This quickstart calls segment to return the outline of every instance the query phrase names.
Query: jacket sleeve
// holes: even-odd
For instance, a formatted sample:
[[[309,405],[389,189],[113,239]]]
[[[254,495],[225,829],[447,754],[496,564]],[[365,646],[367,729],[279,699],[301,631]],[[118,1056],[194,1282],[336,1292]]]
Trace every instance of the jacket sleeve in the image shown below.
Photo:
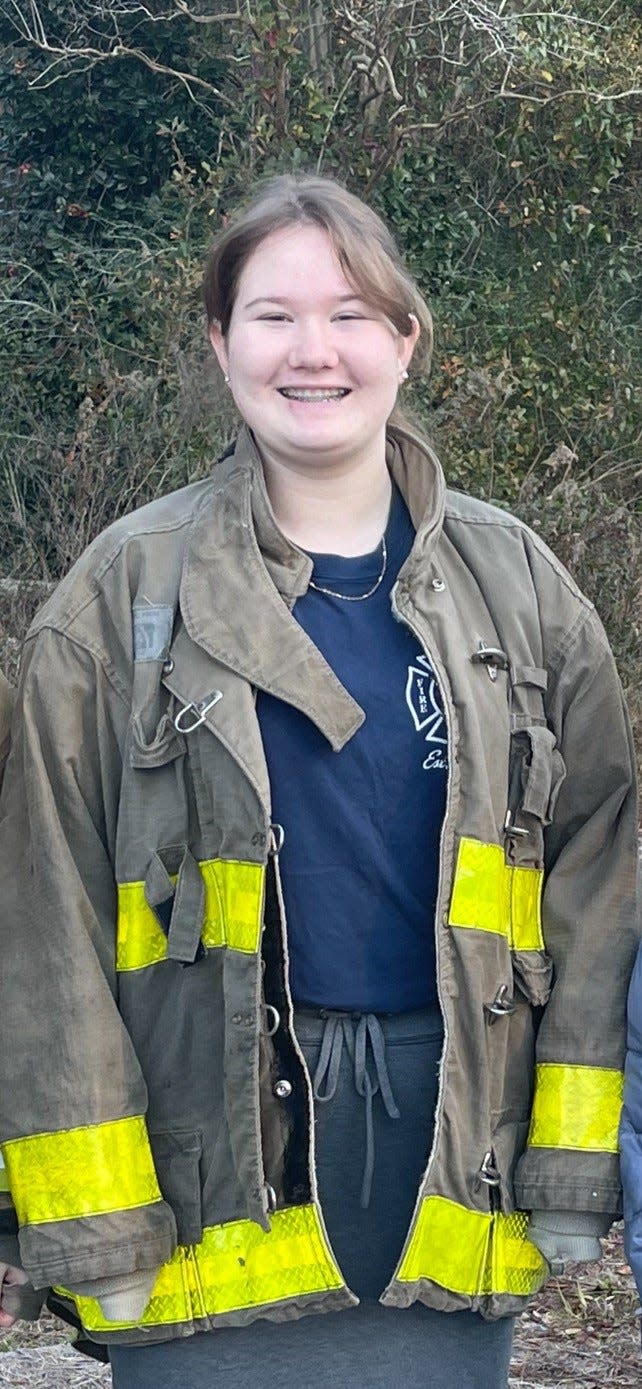
[[[142,1072],[115,1003],[115,934],[116,890],[112,866],[122,751],[128,718],[127,698],[91,653],[56,631],[42,630],[28,641],[2,798],[0,828],[0,960],[0,1054],[4,1059],[0,1096],[0,1142],[19,1223],[22,1262],[34,1285],[69,1284],[156,1267],[170,1257],[175,1246],[175,1219],[159,1192],[145,1121],[147,1098]]]
[[[622,1181],[624,1194],[625,1250],[635,1278],[639,1292],[642,1297],[642,947],[638,954],[629,992],[628,1047],[625,1072],[624,1102],[620,1133]]]
[[[593,609],[586,609],[549,668],[548,716],[566,769],[553,820],[545,832],[545,881],[541,905],[544,943],[553,963],[553,987],[538,1030],[534,1096],[526,1151],[517,1167],[516,1185],[517,1202],[525,1209],[605,1212],[615,1217],[620,1208],[618,1129],[622,1100],[627,988],[638,940],[635,888],[637,816],[633,746],[620,684],[603,629]]]

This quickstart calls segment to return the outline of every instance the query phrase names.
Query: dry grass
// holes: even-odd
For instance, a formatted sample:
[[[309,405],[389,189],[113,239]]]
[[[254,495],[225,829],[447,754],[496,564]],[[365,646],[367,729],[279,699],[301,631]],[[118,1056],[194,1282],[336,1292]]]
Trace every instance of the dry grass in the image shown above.
[[[624,1259],[621,1230],[616,1228],[605,1242],[605,1256],[600,1264],[578,1266],[574,1276],[552,1279],[518,1323],[512,1366],[511,1389],[601,1389],[605,1386],[617,1385],[619,1389],[640,1389],[642,1382],[642,1359],[640,1348],[639,1302],[630,1270]]]
[[[96,1362],[75,1352],[68,1343],[55,1345],[44,1343],[40,1345],[32,1345],[8,1352],[0,1357],[0,1386],[7,1387],[27,1386],[31,1389],[101,1389],[111,1385],[111,1373],[108,1367],[99,1366]]]

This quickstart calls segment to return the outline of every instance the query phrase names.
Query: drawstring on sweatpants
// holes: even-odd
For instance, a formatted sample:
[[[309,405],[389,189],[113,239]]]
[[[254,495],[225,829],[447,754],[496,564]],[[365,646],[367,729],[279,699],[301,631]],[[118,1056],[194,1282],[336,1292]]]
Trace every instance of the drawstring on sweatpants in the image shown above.
[[[354,1067],[354,1080],[356,1091],[365,1101],[366,1151],[360,1201],[361,1207],[367,1209],[370,1202],[374,1165],[373,1098],[379,1092],[388,1115],[392,1119],[398,1119],[400,1115],[393,1094],[385,1056],[385,1038],[377,1017],[374,1013],[360,1014],[324,1011],[320,1014],[325,1020],[319,1056],[313,1080],[313,1094],[318,1103],[325,1103],[333,1099],[336,1092],[344,1044]],[[367,1044],[369,1039],[374,1065],[374,1077],[369,1073],[367,1061]]]

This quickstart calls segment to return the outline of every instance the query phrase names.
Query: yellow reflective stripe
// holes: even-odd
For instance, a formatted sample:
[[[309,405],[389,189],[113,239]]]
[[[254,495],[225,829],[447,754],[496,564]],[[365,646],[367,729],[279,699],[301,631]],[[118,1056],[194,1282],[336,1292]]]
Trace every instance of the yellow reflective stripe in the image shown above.
[[[463,837],[459,843],[449,915],[450,926],[473,928],[505,936],[511,948],[520,951],[544,949],[541,921],[541,900],[543,873],[541,869],[508,865],[505,860],[504,850],[501,846]]]
[[[257,953],[259,946],[263,904],[264,868],[260,864],[231,860],[214,859],[203,861],[199,865],[205,886],[205,901],[202,940],[207,947],[228,947],[244,953]],[[119,883],[116,967],[120,971],[139,969],[161,961],[167,957],[167,938],[145,898],[144,881]]]
[[[200,863],[206,890],[205,917],[203,940],[206,946],[226,945],[241,952],[252,953],[258,952],[262,919],[264,872],[263,866],[253,863],[215,859]],[[216,900],[216,912],[211,911]]]
[[[167,954],[168,945],[166,936],[145,900],[143,881],[118,884],[118,905],[116,967],[119,971],[140,968],[163,960]]]
[[[189,1321],[253,1307],[261,1307],[290,1298],[322,1293],[344,1287],[344,1281],[327,1244],[316,1207],[309,1205],[278,1211],[271,1218],[271,1230],[268,1234],[253,1222],[242,1220],[206,1228],[200,1245],[178,1248],[170,1261],[160,1271],[145,1313],[139,1323],[106,1321],[96,1300],[83,1297],[74,1297],[83,1324],[89,1331],[107,1331],[133,1325],[152,1326]]]
[[[505,872],[509,874],[511,879],[511,936],[510,943],[513,950],[518,951],[541,950],[545,949],[541,920],[541,901],[543,886],[543,870],[518,866],[513,867],[505,865]]]
[[[445,1198],[435,1195],[424,1198],[416,1224],[397,1276],[402,1283],[427,1279],[450,1291],[472,1297],[494,1294],[530,1295],[540,1287],[547,1274],[547,1266],[541,1254],[527,1238],[528,1214],[519,1211],[508,1215],[477,1212]]]
[[[623,1094],[624,1076],[620,1070],[577,1065],[542,1063],[536,1067],[535,1090],[528,1141],[531,1146],[593,1151],[618,1152],[618,1131]]]
[[[11,1140],[2,1145],[13,1198],[20,1224],[36,1224],[115,1212],[154,1203],[161,1200],[144,1118],[136,1116],[96,1125]]]

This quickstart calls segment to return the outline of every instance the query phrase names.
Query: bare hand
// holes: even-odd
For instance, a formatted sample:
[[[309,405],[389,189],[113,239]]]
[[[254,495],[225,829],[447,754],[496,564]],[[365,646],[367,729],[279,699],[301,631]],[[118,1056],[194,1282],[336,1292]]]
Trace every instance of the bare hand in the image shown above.
[[[27,1274],[17,1267],[0,1262],[0,1328],[7,1329],[15,1323],[16,1317],[3,1309],[4,1295],[8,1288],[22,1285],[28,1282]]]

